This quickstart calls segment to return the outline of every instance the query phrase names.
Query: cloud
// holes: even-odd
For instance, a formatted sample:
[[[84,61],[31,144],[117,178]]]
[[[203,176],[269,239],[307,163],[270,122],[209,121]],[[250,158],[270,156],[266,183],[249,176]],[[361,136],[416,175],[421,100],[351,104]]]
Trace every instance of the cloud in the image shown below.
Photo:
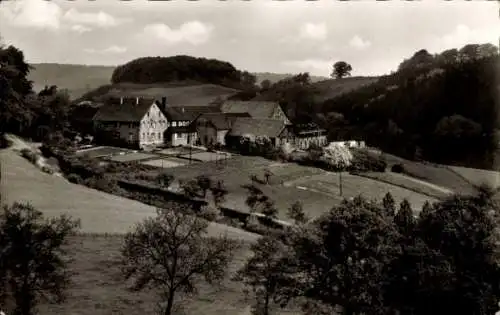
[[[128,19],[119,19],[109,14],[102,11],[93,13],[89,12],[81,12],[74,8],[69,9],[65,12],[56,2],[44,0],[22,0],[18,1],[3,1],[0,13],[0,19],[15,27],[42,29],[54,31],[59,30],[68,30],[79,33],[89,32],[94,27],[99,27],[104,28],[116,26],[130,20]]]
[[[21,1],[8,1],[2,5],[2,10],[0,10],[0,17],[15,26],[19,27],[43,29],[52,30],[56,30],[60,28],[60,19],[62,14],[62,10],[57,4],[50,1],[36,0],[25,0]]]
[[[96,49],[90,48],[84,49],[84,51],[90,54],[103,54],[107,55],[112,54],[119,54],[124,53],[128,50],[126,49],[128,48],[114,45],[103,49]]]
[[[294,68],[300,71],[304,71],[319,75],[329,75],[334,61],[329,60],[317,59],[303,59],[305,60],[300,60],[284,61],[282,64],[285,66]]]
[[[371,46],[371,42],[367,40],[363,40],[360,36],[356,35],[349,41],[349,46],[359,50],[363,50]]]
[[[102,11],[96,12],[81,12],[76,9],[71,8],[63,15],[63,19],[71,23],[78,23],[76,24],[91,26],[104,28],[113,27],[121,24],[129,20],[127,19],[119,19],[109,14]]]
[[[500,26],[495,27],[472,29],[465,25],[461,24],[456,26],[452,32],[441,37],[438,41],[441,42],[442,49],[453,48],[461,48],[467,44],[476,43],[480,44],[487,43],[491,43],[497,45],[499,40],[498,34],[500,34]]]
[[[208,41],[213,30],[213,26],[197,21],[191,21],[183,24],[177,29],[171,29],[168,25],[161,23],[145,25],[144,30],[145,34],[167,42],[173,44],[185,42],[195,45],[199,45]]]
[[[327,36],[327,28],[325,23],[320,23],[316,24],[312,23],[306,23],[300,27],[299,33],[299,37],[304,39],[321,40],[325,40]]]
[[[92,29],[86,26],[84,26],[80,24],[76,24],[71,26],[70,30],[81,34],[87,32],[91,31]]]

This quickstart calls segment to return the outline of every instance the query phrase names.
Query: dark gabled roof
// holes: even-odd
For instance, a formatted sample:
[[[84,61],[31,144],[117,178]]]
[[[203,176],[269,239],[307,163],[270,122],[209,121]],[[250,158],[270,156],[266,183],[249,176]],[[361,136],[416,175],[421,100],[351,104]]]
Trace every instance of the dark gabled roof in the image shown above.
[[[97,103],[87,102],[89,103],[84,103],[82,102],[77,105],[71,109],[71,120],[75,121],[84,122],[90,122],[94,119],[93,118],[99,109],[103,104]]]
[[[125,122],[139,122],[149,110],[155,101],[155,98],[140,98],[138,104],[135,103],[137,102],[136,98],[124,98],[122,104],[120,104],[120,100],[114,99],[109,100],[101,107],[99,109],[95,115],[94,114],[93,120],[100,121]]]
[[[231,136],[243,136],[247,134],[257,136],[278,137],[285,128],[286,126],[284,122],[280,120],[270,119],[241,118],[236,118],[231,129],[228,134]]]
[[[192,121],[198,116],[203,113],[215,113],[220,112],[219,108],[215,106],[184,106],[186,107],[178,106],[167,106],[166,110],[165,108],[165,113],[168,119],[176,121]]]
[[[218,130],[229,130],[234,122],[238,117],[250,117],[249,113],[203,113],[196,118],[195,122],[205,121],[209,122]]]
[[[227,113],[249,113],[251,117],[256,118],[265,119],[271,119],[276,110],[280,105],[276,102],[252,101],[225,101],[220,107],[222,112]]]
[[[193,127],[189,126],[179,126],[175,127],[170,127],[167,129],[167,133],[171,133],[169,134],[176,133],[189,133],[196,132],[196,131]]]
[[[194,113],[183,111],[183,108],[177,107],[167,107],[165,110],[165,114],[167,118],[171,121],[190,121],[194,119],[195,117]]]
[[[315,123],[308,123],[306,124],[298,124],[293,126],[293,131],[297,134],[302,134],[317,133],[321,133],[326,131],[326,129],[324,129],[319,126]]]

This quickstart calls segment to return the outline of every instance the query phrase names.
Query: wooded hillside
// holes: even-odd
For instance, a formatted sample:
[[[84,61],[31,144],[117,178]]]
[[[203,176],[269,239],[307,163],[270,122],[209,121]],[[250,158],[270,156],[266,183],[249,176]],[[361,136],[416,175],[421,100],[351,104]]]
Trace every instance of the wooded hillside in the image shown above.
[[[254,86],[256,82],[256,77],[249,72],[237,70],[231,63],[214,59],[201,58],[197,58],[189,56],[180,55],[169,57],[146,57],[135,59],[123,65],[117,67],[114,71],[111,78],[112,83],[129,83],[148,84],[192,80],[204,83],[209,83],[221,85],[233,88],[242,88]]]
[[[431,55],[425,50],[418,51],[410,58],[403,61],[395,73],[381,78],[376,82],[351,92],[326,101],[321,105],[322,121],[330,130],[330,138],[362,138],[372,144],[392,153],[411,158],[421,158],[441,163],[465,165],[492,169],[496,152],[497,140],[495,136],[498,127],[499,85],[500,62],[497,47],[490,44],[484,45],[467,45],[459,50],[451,49],[436,55]]]

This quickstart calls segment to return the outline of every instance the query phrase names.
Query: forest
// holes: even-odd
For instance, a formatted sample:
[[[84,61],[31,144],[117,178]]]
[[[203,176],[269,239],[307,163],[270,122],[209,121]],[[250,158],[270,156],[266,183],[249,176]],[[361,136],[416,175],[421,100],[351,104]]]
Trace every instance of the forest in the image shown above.
[[[414,159],[423,159],[440,163],[455,164],[484,168],[491,168],[494,161],[496,146],[496,131],[498,127],[498,117],[497,113],[499,85],[497,75],[500,69],[497,47],[489,44],[483,45],[470,44],[460,49],[452,49],[433,56],[422,49],[400,64],[398,71],[381,78],[375,83],[327,101],[322,106],[321,112],[326,113],[325,123],[329,126],[333,137],[336,130],[342,129],[348,135],[337,134],[341,137],[362,137],[375,146],[392,153]]]
[[[230,63],[215,59],[199,58],[189,56],[179,55],[168,57],[146,57],[135,59],[123,65],[117,67],[113,72],[111,79],[111,83],[135,83],[142,84],[161,83],[181,81],[195,81],[205,83],[217,84],[233,88],[247,89],[255,87],[256,77],[248,72],[238,70]]]
[[[423,49],[401,63],[397,71],[381,77],[373,83],[362,86],[322,102],[317,83],[312,83],[308,74],[304,73],[278,82],[261,91],[255,98],[261,100],[278,101],[293,121],[302,123],[314,121],[328,129],[330,141],[349,139],[364,140],[370,145],[409,159],[421,159],[438,163],[459,165],[489,169],[493,168],[497,144],[499,85],[497,75],[500,71],[500,65],[497,46],[489,44],[471,44],[458,49],[450,49],[434,55]],[[352,78],[341,78],[334,81],[348,80]]]

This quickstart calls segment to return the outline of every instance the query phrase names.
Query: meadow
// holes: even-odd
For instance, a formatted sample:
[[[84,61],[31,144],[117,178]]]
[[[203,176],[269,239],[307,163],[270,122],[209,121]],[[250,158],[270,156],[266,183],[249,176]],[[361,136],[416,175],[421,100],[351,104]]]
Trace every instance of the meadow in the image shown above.
[[[126,233],[137,223],[149,216],[155,215],[156,208],[136,201],[109,194],[80,185],[70,183],[62,177],[47,174],[42,172],[32,164],[12,150],[6,149],[0,151],[0,156],[2,171],[1,191],[3,203],[10,204],[17,201],[29,202],[46,215],[51,217],[66,214],[81,220],[81,228],[84,233]],[[225,233],[238,239],[255,240],[258,236],[232,227],[211,222],[209,228],[209,232],[214,235]]]
[[[346,173],[342,173],[342,197],[349,198],[355,197],[360,194],[368,199],[381,201],[387,192],[391,193],[397,203],[401,202],[404,199],[408,199],[414,210],[418,212],[426,201],[432,202],[437,200],[435,198],[428,196],[394,185],[372,179]],[[338,174],[325,172],[324,174],[316,175],[306,178],[296,180],[288,184],[316,191],[332,194],[339,194],[340,188],[340,179]]]
[[[82,186],[71,184],[61,177],[45,174],[12,150],[7,149],[0,151],[3,179],[0,187],[4,204],[10,204],[16,201],[30,202],[47,217],[56,216],[65,213],[81,220],[81,233],[71,238],[68,245],[71,280],[66,301],[59,305],[44,303],[40,305],[38,315],[59,314],[91,315],[98,314],[155,314],[157,299],[153,291],[133,292],[128,289],[130,284],[122,278],[119,267],[120,249],[123,243],[123,234],[137,222],[154,213],[154,208],[135,201],[111,195]],[[231,281],[231,275],[240,267],[250,254],[248,245],[260,236],[245,231],[211,222],[207,234],[212,236],[226,234],[230,237],[242,241],[242,248],[237,251],[228,270],[228,277],[218,286],[202,285],[197,296],[185,300],[182,304],[186,315],[205,314],[209,315],[226,314],[250,315],[250,300],[248,295],[244,293],[242,283]],[[294,315],[299,313],[293,310],[278,310],[277,315]]]
[[[460,194],[469,194],[475,192],[474,186],[469,182],[446,166],[431,163],[410,161],[391,154],[381,153],[388,164],[389,171],[391,167],[396,164],[401,164],[404,168],[403,172],[404,174],[430,183],[442,187],[449,189],[454,192]],[[380,153],[372,152],[373,155],[380,155]]]

